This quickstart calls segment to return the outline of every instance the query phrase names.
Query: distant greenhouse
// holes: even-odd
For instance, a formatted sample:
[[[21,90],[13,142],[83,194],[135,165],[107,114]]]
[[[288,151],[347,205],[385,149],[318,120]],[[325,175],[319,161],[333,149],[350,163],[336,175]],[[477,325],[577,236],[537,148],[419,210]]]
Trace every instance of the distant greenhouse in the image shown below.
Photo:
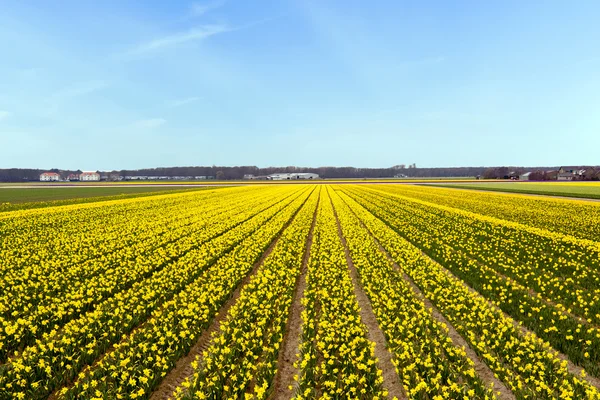
[[[519,179],[523,181],[528,180],[530,180],[530,175],[531,177],[532,172],[528,172],[526,173],[525,173],[521,175],[520,175]]]
[[[275,173],[277,174],[272,174],[268,176],[270,180],[300,180],[319,179],[319,175],[318,174],[310,173]]]

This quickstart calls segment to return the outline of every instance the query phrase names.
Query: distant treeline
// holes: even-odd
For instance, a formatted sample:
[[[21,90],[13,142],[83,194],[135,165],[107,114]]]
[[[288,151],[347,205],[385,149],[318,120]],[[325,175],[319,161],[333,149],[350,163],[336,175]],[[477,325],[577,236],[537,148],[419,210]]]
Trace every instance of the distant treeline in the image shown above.
[[[67,176],[72,173],[81,173],[81,171],[69,170],[49,169],[45,170],[37,169],[24,169],[13,168],[9,169],[0,169],[0,182],[11,182],[34,181],[39,181],[40,174],[44,172],[54,172],[59,173],[63,176]]]
[[[491,167],[493,168],[488,168],[480,175],[484,179],[508,179],[512,177],[517,177],[526,172],[533,171],[544,170],[549,168],[542,167],[538,167],[533,169],[528,169],[521,167]]]
[[[522,174],[529,172],[528,180],[537,181],[552,181],[557,180],[559,173],[559,167],[537,167],[533,168],[511,167],[496,167],[492,168],[487,168],[481,177],[484,179],[519,179]],[[570,176],[568,180],[591,181],[596,181],[600,180],[600,167],[596,166],[576,166],[574,167],[563,167]]]
[[[404,177],[417,178],[442,177],[446,178],[455,177],[474,177],[478,176],[497,177],[495,173],[489,171],[500,169],[483,167],[429,168],[418,168],[413,164],[406,167],[402,165],[386,168],[323,167],[314,168],[289,166],[285,167],[277,167],[259,168],[255,166],[244,166],[226,167],[220,166],[200,167],[170,167],[134,170],[106,171],[98,171],[103,175],[110,176],[165,176],[169,177],[180,176],[208,176],[226,180],[238,180],[243,179],[245,175],[263,176],[275,173],[283,173],[306,172],[319,174],[320,178],[331,179],[347,179]],[[55,168],[46,170],[34,169],[0,169],[0,181],[7,182],[38,181],[41,173],[46,172],[56,172],[65,177],[72,173],[78,173],[82,171],[68,170],[60,170]],[[545,169],[540,167],[527,169],[523,167],[502,167],[501,172],[506,172]]]
[[[315,168],[290,166],[286,167],[276,167],[260,168],[253,166],[219,167],[214,166],[212,167],[178,167],[119,171],[121,176],[130,176],[134,175],[143,176],[213,176],[219,179],[234,180],[243,179],[245,175],[264,176],[276,173],[295,173],[300,172],[317,173],[320,177],[329,179],[352,178],[356,179],[365,178],[387,178],[403,174],[409,177],[464,177],[481,175],[486,168],[481,167],[449,168],[401,168],[397,167],[387,168],[365,168],[343,167],[321,167]]]

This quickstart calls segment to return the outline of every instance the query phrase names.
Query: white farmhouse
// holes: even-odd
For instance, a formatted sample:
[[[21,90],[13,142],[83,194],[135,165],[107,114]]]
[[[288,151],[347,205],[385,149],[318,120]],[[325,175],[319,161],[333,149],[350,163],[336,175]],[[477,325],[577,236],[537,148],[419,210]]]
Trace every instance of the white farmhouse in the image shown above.
[[[79,176],[80,181],[100,181],[100,174],[96,172],[90,171],[83,171]]]
[[[40,175],[40,181],[48,182],[49,181],[60,181],[60,176],[58,173],[52,172],[45,172]]]

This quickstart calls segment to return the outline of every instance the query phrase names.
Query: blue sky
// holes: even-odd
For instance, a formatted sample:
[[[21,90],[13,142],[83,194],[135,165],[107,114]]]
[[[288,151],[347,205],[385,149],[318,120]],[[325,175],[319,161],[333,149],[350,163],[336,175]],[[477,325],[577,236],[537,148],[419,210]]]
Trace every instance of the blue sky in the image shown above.
[[[0,168],[14,167],[96,169],[101,170],[180,165],[335,166],[380,167],[413,163],[422,166],[557,165],[600,163],[600,30],[598,1],[510,1],[293,0],[121,1],[0,1]]]

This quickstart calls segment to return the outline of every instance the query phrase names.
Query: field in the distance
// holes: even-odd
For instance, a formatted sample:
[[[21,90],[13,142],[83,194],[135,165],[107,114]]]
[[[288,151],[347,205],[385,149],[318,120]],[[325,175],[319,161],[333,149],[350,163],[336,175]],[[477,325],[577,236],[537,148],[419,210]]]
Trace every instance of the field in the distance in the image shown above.
[[[87,202],[103,201],[126,198],[149,196],[171,192],[174,193],[185,190],[199,190],[204,187],[190,188],[185,188],[170,186],[153,187],[119,186],[110,186],[98,187],[80,186],[56,187],[51,186],[41,187],[21,187],[13,185],[0,186],[0,212],[21,209],[36,208],[48,206],[64,205]]]
[[[212,399],[229,398],[314,399],[383,399],[600,399],[600,203],[408,185],[297,184],[240,186],[0,213],[0,399]]]
[[[486,182],[482,183],[478,182],[476,183],[462,184],[458,183],[444,184],[438,186],[475,190],[481,190],[544,195],[564,196],[568,197],[587,198],[600,199],[600,182]]]

